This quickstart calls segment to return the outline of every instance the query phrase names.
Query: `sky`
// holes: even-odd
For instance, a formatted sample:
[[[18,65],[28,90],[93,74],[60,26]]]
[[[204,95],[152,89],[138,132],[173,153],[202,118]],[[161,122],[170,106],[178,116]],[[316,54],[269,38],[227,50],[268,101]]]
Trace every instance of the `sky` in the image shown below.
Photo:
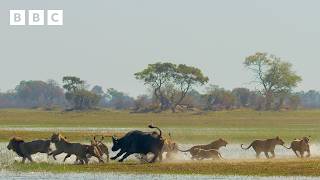
[[[275,55],[293,64],[293,69],[304,79],[295,90],[307,90],[311,89],[320,90],[320,86],[318,82],[320,62],[320,1],[314,0],[303,1],[299,0],[219,0],[125,0],[97,0],[93,1],[83,0],[0,0],[0,88],[2,92],[12,89],[22,80],[44,80],[53,79],[61,83],[62,76],[69,75],[78,76],[91,85],[100,85],[105,89],[112,87],[134,96],[147,92],[146,88],[142,82],[135,79],[133,74],[146,68],[148,64],[159,62],[168,62],[191,65],[200,68],[209,79],[209,84],[216,84],[227,89],[231,89],[235,87],[248,87],[253,89],[257,86],[250,83],[253,79],[253,74],[243,66],[243,62],[246,57],[257,52],[267,52]],[[23,9],[27,10],[38,9],[62,9],[64,13],[64,26],[9,26],[9,9]]]

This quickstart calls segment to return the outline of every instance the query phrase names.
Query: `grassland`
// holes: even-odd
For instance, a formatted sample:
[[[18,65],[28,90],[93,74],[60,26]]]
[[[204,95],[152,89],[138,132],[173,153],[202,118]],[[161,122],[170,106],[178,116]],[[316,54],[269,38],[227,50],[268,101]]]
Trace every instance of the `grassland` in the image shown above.
[[[176,140],[183,143],[194,142],[206,142],[219,137],[223,137],[232,143],[235,142],[246,142],[256,138],[266,138],[278,135],[287,140],[302,136],[311,135],[313,139],[320,139],[320,110],[299,111],[277,112],[259,112],[247,110],[213,112],[201,114],[185,113],[160,113],[134,114],[126,112],[107,110],[80,112],[45,111],[35,110],[26,110],[6,109],[0,111],[0,128],[2,128],[0,135],[0,141],[7,141],[9,137],[16,135],[24,137],[27,139],[42,138],[46,138],[50,136],[52,132],[57,131],[56,128],[64,128],[75,129],[72,131],[63,131],[65,135],[72,140],[81,141],[85,141],[97,133],[107,135],[115,134],[122,135],[125,131],[117,131],[117,128],[128,128],[133,129],[144,128],[151,123],[155,124],[162,128],[166,134],[170,131]],[[98,128],[95,132],[83,130],[90,127]],[[115,130],[109,130],[99,131],[99,128],[115,128]],[[37,130],[29,131],[22,128],[40,128]],[[51,128],[50,130],[41,130],[41,128]],[[10,128],[18,128],[11,131]],[[76,128],[82,128],[79,132]]]
[[[135,114],[124,111],[103,110],[82,112],[72,112],[50,111],[15,109],[2,109],[0,112],[0,141],[7,142],[10,137],[15,135],[23,137],[27,140],[42,138],[48,138],[54,132],[60,131],[67,136],[70,141],[78,141],[87,142],[96,134],[108,136],[115,134],[120,136],[131,129],[145,129],[148,124],[152,123],[162,128],[166,134],[170,131],[177,143],[204,143],[209,142],[216,138],[221,137],[232,143],[249,143],[252,139],[273,137],[278,135],[286,141],[292,140],[294,138],[308,135],[312,135],[312,142],[317,142],[320,138],[320,110],[314,110],[279,112],[259,112],[248,110],[224,111],[198,114],[192,113],[177,113],[173,114],[168,112],[160,113]],[[197,163],[188,161],[184,162],[168,163],[142,164],[136,162],[97,164],[81,165],[43,163],[27,164],[14,163],[4,168],[16,171],[39,171],[62,172],[114,172],[147,173],[188,174],[210,174],[233,175],[254,175],[271,176],[276,175],[293,176],[297,175],[310,176],[320,176],[320,158],[316,157],[308,160],[294,159],[252,160],[236,160],[213,162],[203,162]],[[92,130],[89,128],[97,128]]]

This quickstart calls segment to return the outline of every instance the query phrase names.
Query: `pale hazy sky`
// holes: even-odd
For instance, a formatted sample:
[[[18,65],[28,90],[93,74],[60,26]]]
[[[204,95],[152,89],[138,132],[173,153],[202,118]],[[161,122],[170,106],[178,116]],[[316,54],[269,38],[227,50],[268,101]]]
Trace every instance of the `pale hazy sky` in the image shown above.
[[[320,89],[319,77],[320,55],[320,1],[314,0],[280,0],[222,0],[218,1],[212,0],[116,0],[112,1],[104,0],[0,0],[0,87],[1,91],[12,89],[22,80],[39,80],[56,79],[60,84],[63,75],[74,75],[82,78],[92,85],[99,84],[106,88],[112,87],[133,95],[141,94],[146,92],[143,83],[135,80],[133,74],[141,70],[149,64],[159,61],[167,61],[195,66],[203,70],[204,74],[210,77],[210,83],[219,85],[229,89],[234,87],[253,86],[248,84],[252,79],[252,74],[243,67],[244,58],[258,51],[274,54],[292,63],[294,68],[303,79],[297,90]],[[27,26],[21,27],[9,26],[9,9],[64,9],[64,27],[35,27]]]

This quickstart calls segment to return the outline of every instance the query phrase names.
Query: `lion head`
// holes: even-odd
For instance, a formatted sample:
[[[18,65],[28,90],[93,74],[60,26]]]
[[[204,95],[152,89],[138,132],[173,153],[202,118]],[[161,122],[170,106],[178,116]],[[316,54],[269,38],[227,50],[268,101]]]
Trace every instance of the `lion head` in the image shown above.
[[[215,148],[219,148],[223,146],[226,147],[226,146],[228,143],[228,142],[221,138],[219,138],[219,139],[211,143],[213,145],[217,147]]]
[[[14,137],[12,138],[11,138],[8,145],[7,144],[7,149],[10,150],[12,150],[16,152],[19,156],[23,156],[23,154],[21,150],[20,145],[22,143],[24,143],[24,140],[19,137]]]
[[[53,133],[53,135],[51,137],[51,142],[54,143],[58,142],[62,140],[66,141],[67,142],[66,138],[67,140],[67,138],[62,136],[60,133]]]
[[[273,140],[275,140],[275,144],[282,145],[284,145],[285,142],[278,136]]]
[[[308,144],[310,141],[309,137],[310,138],[310,136],[308,137],[303,137],[302,139],[304,142]]]

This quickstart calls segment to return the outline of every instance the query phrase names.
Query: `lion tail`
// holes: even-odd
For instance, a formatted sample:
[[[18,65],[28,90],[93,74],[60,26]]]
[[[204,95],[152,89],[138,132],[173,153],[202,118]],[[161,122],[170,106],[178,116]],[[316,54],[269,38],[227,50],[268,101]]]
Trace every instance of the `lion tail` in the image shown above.
[[[190,152],[191,148],[187,150],[180,150],[178,147],[177,149],[178,151],[183,152]]]
[[[292,147],[291,146],[289,147],[284,146],[286,145],[281,145],[287,149],[291,149]]]
[[[242,146],[245,144],[241,144],[241,148],[245,150],[248,150],[251,146],[252,148],[252,144],[254,143],[252,143],[246,148]]]

